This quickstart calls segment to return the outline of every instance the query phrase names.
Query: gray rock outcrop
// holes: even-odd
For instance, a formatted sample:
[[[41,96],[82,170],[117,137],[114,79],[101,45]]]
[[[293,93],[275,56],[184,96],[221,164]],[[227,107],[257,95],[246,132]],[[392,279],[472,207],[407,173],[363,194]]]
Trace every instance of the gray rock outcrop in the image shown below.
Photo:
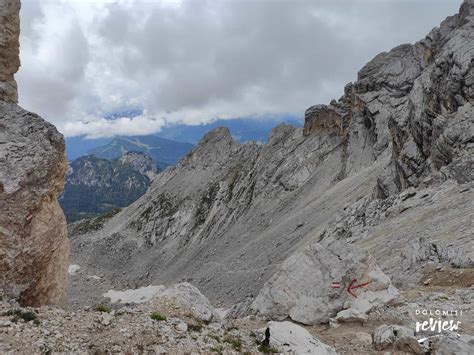
[[[20,1],[6,0],[0,4],[0,188],[0,288],[10,297],[16,298],[24,305],[39,305],[65,302],[66,297],[69,245],[66,235],[66,224],[63,212],[59,206],[57,199],[63,187],[67,166],[63,137],[54,126],[46,122],[37,115],[24,110],[16,104],[17,98],[16,85],[12,76],[19,67],[18,46]]]

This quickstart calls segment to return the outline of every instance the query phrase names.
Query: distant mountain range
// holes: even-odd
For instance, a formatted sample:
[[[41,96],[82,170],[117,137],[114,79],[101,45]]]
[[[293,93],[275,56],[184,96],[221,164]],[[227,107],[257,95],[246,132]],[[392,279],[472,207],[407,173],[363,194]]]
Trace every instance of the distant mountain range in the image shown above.
[[[64,211],[68,223],[81,219],[93,217],[117,208],[128,206],[143,194],[159,171],[156,162],[144,154],[135,152],[127,152],[119,159],[111,160],[103,159],[93,156],[80,157],[71,163],[66,180],[64,191],[59,200],[60,204]]]
[[[65,137],[66,151],[67,157],[69,161],[73,161],[78,158],[82,156],[88,155],[89,151],[94,149],[105,145],[111,142],[114,138],[105,138],[89,139],[84,136],[78,136],[74,137]]]
[[[267,142],[269,133],[274,127],[280,123],[286,123],[298,127],[302,127],[303,119],[293,116],[280,116],[278,117],[264,118],[258,119],[254,118],[222,119],[217,120],[211,123],[199,125],[187,125],[181,124],[164,127],[161,132],[157,133],[158,136],[172,140],[183,141],[195,144],[208,132],[218,127],[227,127],[235,140],[241,143],[248,141],[254,141]]]
[[[189,143],[182,143],[162,138],[152,135],[140,136],[115,138],[107,144],[90,150],[88,151],[88,155],[92,155],[104,159],[117,159],[127,152],[140,152],[144,153],[153,159],[161,169],[171,165],[175,165],[178,160],[190,151],[193,147],[193,145]]]
[[[292,116],[275,117],[258,119],[252,118],[245,118],[222,120],[217,120],[211,123],[198,125],[187,125],[181,124],[164,127],[161,132],[154,135],[125,137],[88,139],[83,136],[66,138],[66,148],[68,159],[72,161],[84,155],[94,155],[101,158],[110,159],[118,159],[125,151],[141,151],[153,158],[161,167],[175,164],[179,159],[191,150],[193,146],[208,132],[217,127],[227,127],[234,139],[241,143],[252,140],[266,142],[270,131],[279,123],[288,123],[298,127],[302,127],[302,119]]]

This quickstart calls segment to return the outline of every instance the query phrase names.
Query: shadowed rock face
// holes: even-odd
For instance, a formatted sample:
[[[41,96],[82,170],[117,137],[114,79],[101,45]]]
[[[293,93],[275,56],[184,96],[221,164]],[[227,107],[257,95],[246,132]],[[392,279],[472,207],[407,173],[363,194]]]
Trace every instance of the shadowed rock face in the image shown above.
[[[35,114],[24,110],[16,104],[17,98],[16,86],[13,76],[19,65],[18,53],[19,17],[20,1],[2,1],[0,8],[0,146],[0,287],[9,296],[19,299],[21,304],[37,306],[46,304],[63,303],[66,299],[67,274],[69,246],[66,234],[66,221],[57,200],[59,194],[63,188],[67,165],[63,136],[54,127]]]
[[[395,210],[383,223],[391,228],[368,228],[354,240],[354,247],[368,250],[377,256],[376,260],[382,271],[394,278],[393,265],[400,267],[400,257],[392,258],[397,228],[406,228],[403,237],[408,240],[429,229],[429,237],[460,244],[465,235],[465,221],[472,208],[454,186],[446,190],[439,186],[451,179],[456,185],[473,181],[473,96],[474,0],[464,1],[459,14],[449,17],[420,42],[402,45],[378,55],[360,70],[357,82],[346,85],[344,96],[326,106],[318,105],[307,110],[304,130],[281,124],[271,132],[268,144],[237,144],[225,128],[216,129],[205,136],[194,150],[173,167],[159,174],[145,195],[113,218],[98,232],[72,239],[75,263],[90,269],[90,273],[103,272],[115,283],[125,286],[175,282],[186,278],[213,301],[229,305],[250,294],[255,296],[287,258],[302,247],[335,235],[341,239],[351,237],[345,229],[325,232],[340,211],[350,210],[358,201],[392,197],[407,189],[431,188],[434,204],[421,202],[399,218]],[[463,201],[454,211],[443,211],[439,207],[454,200]],[[348,229],[365,215],[348,215]],[[432,191],[445,191],[438,195]]]

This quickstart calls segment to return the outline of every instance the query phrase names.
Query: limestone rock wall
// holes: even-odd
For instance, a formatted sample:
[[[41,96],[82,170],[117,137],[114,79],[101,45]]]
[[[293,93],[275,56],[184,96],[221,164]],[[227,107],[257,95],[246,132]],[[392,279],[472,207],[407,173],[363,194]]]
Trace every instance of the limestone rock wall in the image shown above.
[[[9,296],[18,299],[21,304],[34,306],[63,303],[66,299],[69,246],[66,234],[66,224],[64,215],[57,201],[59,195],[63,188],[67,165],[64,141],[62,136],[53,125],[46,122],[39,116],[23,109],[16,104],[17,98],[16,84],[13,76],[19,66],[18,38],[19,34],[19,16],[20,4],[19,0],[3,0],[0,5],[0,288]]]

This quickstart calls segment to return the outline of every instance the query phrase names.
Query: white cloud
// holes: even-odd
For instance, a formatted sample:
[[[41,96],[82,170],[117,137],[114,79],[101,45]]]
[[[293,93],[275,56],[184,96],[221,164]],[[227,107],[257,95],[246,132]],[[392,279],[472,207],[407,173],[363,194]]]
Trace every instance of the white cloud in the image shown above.
[[[66,121],[64,124],[64,131],[68,133],[69,136],[86,135],[91,138],[108,137],[115,135],[144,135],[159,131],[160,129],[165,123],[163,119],[151,117],[145,113],[141,115],[133,117],[119,117],[113,120],[102,118],[96,118],[87,120],[75,121]]]
[[[300,113],[311,104],[324,103],[340,96],[346,83],[355,80],[357,71],[374,55],[401,43],[419,40],[444,18],[457,10],[460,1],[409,1],[381,0],[335,1],[284,0],[266,1],[227,0],[139,1],[23,0],[22,16],[21,53],[22,66],[17,76],[21,104],[52,122],[66,135],[106,136],[116,134],[147,134],[158,131],[163,124],[173,122],[195,123],[209,121],[217,117],[224,118],[281,113]],[[144,115],[112,121],[102,118],[112,113],[138,107],[145,109]]]

